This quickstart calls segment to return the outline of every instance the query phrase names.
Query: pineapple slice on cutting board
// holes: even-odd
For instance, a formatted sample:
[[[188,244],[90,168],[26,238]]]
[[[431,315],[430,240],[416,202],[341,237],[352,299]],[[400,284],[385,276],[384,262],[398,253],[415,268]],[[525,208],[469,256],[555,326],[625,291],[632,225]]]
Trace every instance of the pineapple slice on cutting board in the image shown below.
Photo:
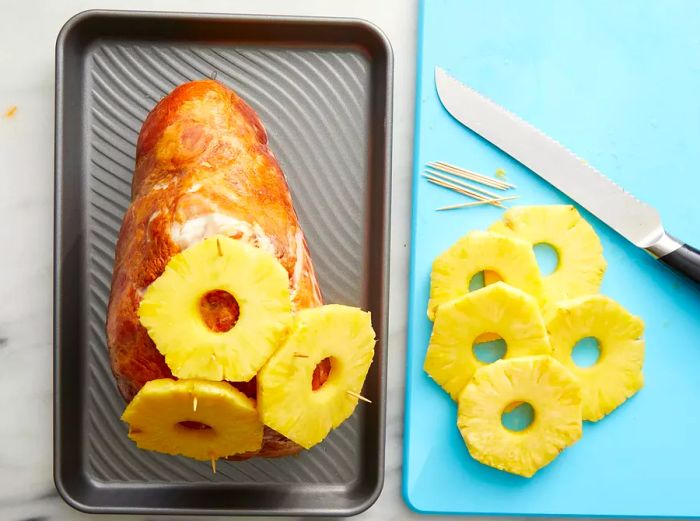
[[[515,238],[507,237],[488,232],[472,231],[460,239],[451,247],[436,258],[433,264],[431,276],[430,299],[428,305],[428,317],[433,321],[439,306],[468,292],[471,279],[480,272],[490,272],[506,283],[527,292],[539,300],[541,295],[541,278],[535,256],[529,243]]]
[[[263,426],[253,401],[228,383],[199,380],[182,380],[160,379],[147,382],[125,409],[121,419],[130,425],[129,436],[139,448],[174,455],[181,455],[200,460],[210,460],[242,453],[259,450],[262,444]]]
[[[642,367],[644,355],[643,322],[609,298],[598,294],[607,265],[598,236],[572,205],[511,207],[487,232],[471,231],[434,260],[427,316],[435,322],[424,362],[424,370],[458,402],[458,427],[471,454],[478,462],[529,478],[582,436],[582,420],[598,421],[638,391],[643,385]],[[581,367],[573,361],[572,352],[578,341],[592,336],[599,341],[600,357],[591,367]],[[558,264],[552,273],[542,277],[532,249],[539,244],[549,245],[557,252]],[[481,357],[477,344],[501,338],[507,344],[501,360],[491,363]],[[533,410],[533,422],[520,431],[502,419],[516,408],[528,406]],[[485,288],[469,292],[471,277],[483,271]]]
[[[631,314],[615,301],[603,295],[592,295],[561,302],[554,308],[547,325],[554,356],[572,371],[580,382],[583,395],[583,416],[585,420],[598,421],[611,412],[639,390],[643,385],[644,340],[642,339],[644,324],[640,318]],[[572,360],[572,351],[578,341],[590,337],[597,338],[600,352],[598,360],[589,367],[580,367]]]
[[[162,274],[147,288],[138,310],[139,317],[173,374],[179,378],[199,378],[211,380],[249,381],[283,341],[291,321],[291,306],[288,274],[276,258],[267,252],[241,241],[222,236],[205,239],[171,258]],[[214,310],[224,308],[228,302],[231,308],[225,321],[212,320]]]
[[[548,205],[546,206],[521,206],[508,209],[500,220],[496,222],[488,229],[492,232],[528,241],[531,245],[546,244],[552,247],[558,255],[558,265],[551,274],[543,276],[542,285],[542,294],[546,307],[560,300],[598,292],[607,266],[603,253],[601,242],[593,229],[572,205]],[[485,273],[485,284],[496,280],[493,274]]]
[[[495,468],[526,477],[530,477],[541,468],[555,459],[563,449],[577,441],[582,436],[582,418],[581,391],[575,377],[561,363],[549,356],[533,356],[501,360],[478,369],[459,397],[457,425],[470,453],[477,461]],[[502,424],[503,413],[522,403],[529,403],[534,412],[532,423],[522,431],[511,431]]]
[[[307,449],[322,441],[331,430],[337,427],[353,413],[374,353],[375,333],[372,327],[370,314],[357,308],[332,304],[300,311],[295,317],[292,330],[286,342],[268,361],[258,375],[258,406],[264,424]],[[327,365],[324,361],[330,362],[330,372]]]
[[[489,333],[488,338],[496,336],[502,338],[506,344],[505,358],[542,354],[549,354],[551,350],[544,323],[537,301],[530,295],[502,282],[498,282],[443,304],[437,310],[433,329],[424,364],[425,371],[456,400],[459,394],[477,369],[485,365],[474,353],[473,344],[484,340],[484,335]]]

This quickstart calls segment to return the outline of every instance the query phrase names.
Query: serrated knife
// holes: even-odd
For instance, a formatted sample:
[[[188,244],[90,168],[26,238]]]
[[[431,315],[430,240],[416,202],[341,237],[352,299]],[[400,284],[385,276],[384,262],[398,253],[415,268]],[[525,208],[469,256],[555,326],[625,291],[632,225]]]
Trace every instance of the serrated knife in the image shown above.
[[[700,283],[700,252],[666,233],[658,213],[653,207],[637,199],[559,143],[528,123],[448,74],[444,69],[435,67],[435,81],[439,99],[448,112],[461,123],[527,167],[587,210],[635,245],[647,251],[659,260],[695,281]]]

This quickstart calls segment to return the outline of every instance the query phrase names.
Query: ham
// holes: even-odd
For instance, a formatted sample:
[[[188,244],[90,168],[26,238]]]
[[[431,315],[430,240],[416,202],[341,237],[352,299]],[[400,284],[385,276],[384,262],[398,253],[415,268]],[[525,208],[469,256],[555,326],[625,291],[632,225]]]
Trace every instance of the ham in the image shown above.
[[[299,223],[285,177],[269,147],[266,132],[256,113],[234,92],[216,81],[204,80],[180,85],[157,104],[144,123],[137,142],[135,171],[132,183],[132,201],[125,215],[117,243],[106,329],[111,363],[119,391],[129,402],[147,381],[160,378],[173,378],[171,372],[137,317],[138,306],[145,290],[163,271],[171,257],[191,245],[209,236],[223,234],[266,250],[276,257],[288,273],[293,311],[321,305],[322,299],[304,235]],[[267,427],[259,456],[272,457],[296,453],[300,447]],[[255,395],[255,381],[233,384],[251,396]]]

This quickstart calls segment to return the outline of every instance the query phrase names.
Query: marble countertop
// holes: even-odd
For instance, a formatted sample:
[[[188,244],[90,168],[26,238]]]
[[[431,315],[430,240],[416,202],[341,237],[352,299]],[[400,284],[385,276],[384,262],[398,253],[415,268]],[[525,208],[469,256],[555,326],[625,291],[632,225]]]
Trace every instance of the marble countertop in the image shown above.
[[[417,4],[414,0],[294,0],[127,0],[119,1],[79,0],[3,0],[0,21],[0,173],[4,185],[0,193],[0,242],[3,246],[0,279],[0,417],[0,521],[68,521],[89,519],[130,520],[154,519],[137,516],[91,516],[74,511],[61,500],[55,490],[52,477],[52,309],[54,46],[57,33],[65,21],[78,12],[93,8],[108,8],[267,14],[342,16],[359,17],[372,21],[387,33],[395,52],[394,99],[390,334],[389,339],[386,477],[383,492],[376,504],[357,519],[376,520],[403,520],[421,517],[409,511],[401,499],[401,465],[403,414],[404,363],[409,227]],[[7,111],[16,105],[16,112],[10,116]]]

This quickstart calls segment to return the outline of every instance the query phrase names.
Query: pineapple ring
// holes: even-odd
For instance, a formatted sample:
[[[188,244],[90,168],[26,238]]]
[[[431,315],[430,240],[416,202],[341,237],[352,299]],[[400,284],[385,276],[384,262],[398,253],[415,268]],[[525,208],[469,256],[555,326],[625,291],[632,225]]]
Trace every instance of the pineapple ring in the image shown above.
[[[428,317],[433,321],[439,305],[461,296],[469,290],[469,284],[472,277],[483,271],[491,271],[496,273],[499,279],[532,295],[539,300],[541,295],[541,278],[535,257],[530,244],[525,241],[488,232],[472,231],[460,239],[451,247],[436,258],[433,264],[431,275],[430,299],[428,305]]]
[[[642,339],[644,324],[640,318],[631,314],[619,304],[608,297],[601,295],[590,295],[559,303],[552,311],[552,316],[547,324],[554,356],[572,371],[580,381],[583,395],[583,419],[590,421],[598,421],[611,412],[643,387],[644,340]],[[572,350],[579,340],[587,337],[595,337],[599,343],[600,355],[598,361],[590,367],[580,367],[572,360]]]
[[[179,378],[199,378],[211,380],[248,381],[254,376],[283,340],[291,320],[291,305],[288,274],[276,258],[263,250],[241,241],[220,236],[206,239],[171,258],[162,274],[148,287],[140,304],[138,313],[141,323],[146,329],[174,375]],[[204,296],[215,290],[222,290],[234,297],[239,307],[238,319],[230,330],[219,332],[209,329],[200,310],[200,304]]]
[[[375,337],[370,314],[357,308],[339,305],[327,305],[303,310],[296,315],[293,329],[287,341],[272,357],[258,375],[258,404],[263,423],[305,448],[309,449],[324,439],[331,430],[337,427],[353,413],[374,353]],[[312,389],[313,376],[318,363],[330,357],[331,369],[327,379],[316,391]]]
[[[555,459],[562,450],[579,439],[582,435],[581,390],[575,378],[561,363],[549,356],[532,356],[499,361],[479,369],[460,395],[459,400],[457,425],[468,449],[474,459],[489,466],[526,477],[531,477],[535,472]],[[502,425],[502,414],[508,411],[508,405],[521,402],[529,403],[535,412],[532,423],[522,431],[511,431]]]
[[[263,428],[253,401],[227,383],[202,380],[184,380],[160,379],[147,382],[126,408],[121,419],[130,425],[129,436],[139,448],[174,455],[181,455],[200,460],[209,460],[259,450],[262,444]]]
[[[550,205],[546,206],[523,206],[510,208],[504,214],[502,220],[495,222],[488,230],[503,235],[522,239],[535,245],[544,243],[552,247],[557,253],[559,261],[554,271],[542,279],[544,302],[549,304],[566,299],[598,292],[607,266],[600,241],[594,230],[572,205]],[[485,283],[493,282],[493,278],[488,272],[485,276]]]
[[[516,288],[498,282],[443,304],[438,309],[424,364],[425,371],[456,400],[464,387],[478,369],[486,364],[475,356],[472,347],[476,340],[483,340],[483,333],[495,333],[506,342],[505,358],[552,353],[539,305],[532,296]]]

